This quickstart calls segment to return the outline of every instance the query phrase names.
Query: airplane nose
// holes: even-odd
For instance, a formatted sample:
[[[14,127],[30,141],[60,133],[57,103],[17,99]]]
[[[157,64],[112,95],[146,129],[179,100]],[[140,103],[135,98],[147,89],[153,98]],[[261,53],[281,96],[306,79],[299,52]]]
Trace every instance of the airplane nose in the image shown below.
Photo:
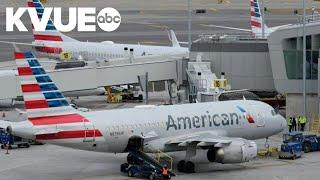
[[[281,124],[281,129],[284,130],[286,129],[287,125],[287,121],[286,120],[283,116],[279,115],[280,120]]]

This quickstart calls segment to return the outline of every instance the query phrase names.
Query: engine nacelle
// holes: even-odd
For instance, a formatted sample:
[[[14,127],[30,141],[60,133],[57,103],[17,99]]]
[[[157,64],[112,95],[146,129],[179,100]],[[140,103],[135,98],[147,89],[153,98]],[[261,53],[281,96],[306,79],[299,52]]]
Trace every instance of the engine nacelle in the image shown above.
[[[257,146],[255,142],[251,141],[244,140],[242,139],[243,140],[239,140],[233,141],[229,146],[218,148],[213,148],[208,150],[207,155],[208,160],[211,162],[226,163],[224,164],[231,163],[238,163],[247,162],[251,160],[257,156],[257,150],[258,152]]]

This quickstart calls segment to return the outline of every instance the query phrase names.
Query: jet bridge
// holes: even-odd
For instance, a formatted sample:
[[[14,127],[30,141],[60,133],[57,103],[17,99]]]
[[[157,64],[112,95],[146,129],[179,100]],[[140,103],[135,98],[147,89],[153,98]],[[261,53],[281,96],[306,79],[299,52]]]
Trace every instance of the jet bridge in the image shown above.
[[[230,85],[228,85],[227,80],[224,76],[224,73],[221,74],[221,78],[218,78],[215,73],[214,74],[211,70],[211,63],[209,62],[202,62],[200,58],[199,59],[198,57],[196,62],[188,62],[188,66],[187,73],[189,81],[189,101],[191,102],[195,102],[196,100],[200,102],[211,101],[218,101],[218,98],[221,93],[225,90],[226,90],[230,89]]]
[[[150,56],[137,59],[128,58],[124,59],[117,59],[110,61],[101,61],[97,62],[95,61],[87,62],[88,65],[84,67],[54,70],[47,70],[54,82],[55,82],[62,92],[67,92],[74,91],[95,89],[100,87],[129,84],[134,84],[139,82],[137,76],[142,75],[148,72],[149,76],[149,81],[155,81],[174,80],[179,86],[182,82],[182,70],[183,62],[188,60],[180,57],[165,56],[149,57]],[[0,73],[0,81],[1,87],[0,99],[13,99],[21,95],[20,84],[17,76],[13,73],[5,72],[7,73]],[[48,62],[48,59],[44,60]]]

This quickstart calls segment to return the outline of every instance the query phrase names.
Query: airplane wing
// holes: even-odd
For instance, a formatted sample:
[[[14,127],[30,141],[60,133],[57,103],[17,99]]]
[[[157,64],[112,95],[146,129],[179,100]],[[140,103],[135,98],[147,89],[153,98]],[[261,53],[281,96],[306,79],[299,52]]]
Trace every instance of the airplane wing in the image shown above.
[[[24,43],[16,42],[4,41],[0,41],[0,43],[5,44],[13,44],[17,45],[30,46],[37,47],[41,47],[41,45],[37,45],[30,43]]]
[[[282,25],[273,27],[269,27],[269,28],[271,31],[275,31],[281,28],[290,26],[293,24],[284,24],[286,25]]]
[[[214,133],[210,131],[206,131],[208,132],[195,133],[189,134],[172,139],[166,142],[166,145],[177,145],[181,147],[186,146],[187,146],[190,144],[196,144],[198,148],[199,147],[203,147],[215,145],[213,146],[218,147],[222,147],[227,146],[236,138],[231,138],[221,135],[217,135],[217,133]]]
[[[252,32],[252,30],[250,29],[245,29],[233,27],[223,26],[215,25],[209,24],[211,25],[205,24],[200,24],[200,26],[206,27],[210,27],[219,28],[226,29],[235,30],[248,32]]]

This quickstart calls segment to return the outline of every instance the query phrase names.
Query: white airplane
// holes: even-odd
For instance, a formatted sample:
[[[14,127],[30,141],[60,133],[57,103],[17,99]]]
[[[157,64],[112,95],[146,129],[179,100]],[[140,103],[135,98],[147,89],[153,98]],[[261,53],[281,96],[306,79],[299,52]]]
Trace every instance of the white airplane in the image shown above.
[[[239,163],[248,161],[257,156],[257,144],[252,140],[269,137],[282,131],[286,126],[286,120],[270,106],[262,102],[256,101],[243,100],[164,106],[142,106],[133,108],[87,112],[78,111],[71,107],[62,94],[31,52],[16,52],[15,54],[28,120],[19,122],[13,122],[1,121],[0,127],[17,136],[57,145],[78,149],[110,153],[124,153],[130,150],[143,148],[145,152],[154,152],[159,149],[164,152],[181,151],[186,151],[185,159],[179,162],[178,169],[184,172],[194,172],[194,166],[192,158],[196,156],[197,149],[207,149],[207,157],[209,162],[226,163]]]
[[[127,58],[130,54],[129,50],[133,50],[133,57],[138,57],[152,55],[178,55],[182,57],[188,57],[189,53],[188,48],[181,47],[178,41],[174,32],[170,29],[170,39],[172,43],[172,46],[157,46],[134,44],[118,44],[111,41],[97,42],[81,42],[77,40],[67,36],[58,31],[54,25],[53,21],[50,19],[44,32],[36,32],[33,30],[34,41],[30,44],[22,43],[17,43],[15,44],[30,45],[34,46],[37,51],[49,57],[60,58],[62,53],[69,53],[72,59],[99,60],[103,60],[123,58]],[[38,15],[39,19],[41,20],[44,8],[40,0],[28,0],[28,7],[32,7],[36,8]]]
[[[250,0],[250,14],[251,20],[250,18],[251,29],[246,29],[234,27],[224,26],[215,25],[211,25],[201,24],[201,26],[208,27],[213,27],[226,29],[235,30],[241,31],[248,32],[252,33],[256,38],[264,38],[268,37],[271,33],[282,27],[288,26],[289,24],[288,25],[284,25],[272,27],[268,27],[265,23],[264,26],[264,35],[262,26],[263,22],[262,19],[262,15],[260,7],[259,2],[258,0]]]

